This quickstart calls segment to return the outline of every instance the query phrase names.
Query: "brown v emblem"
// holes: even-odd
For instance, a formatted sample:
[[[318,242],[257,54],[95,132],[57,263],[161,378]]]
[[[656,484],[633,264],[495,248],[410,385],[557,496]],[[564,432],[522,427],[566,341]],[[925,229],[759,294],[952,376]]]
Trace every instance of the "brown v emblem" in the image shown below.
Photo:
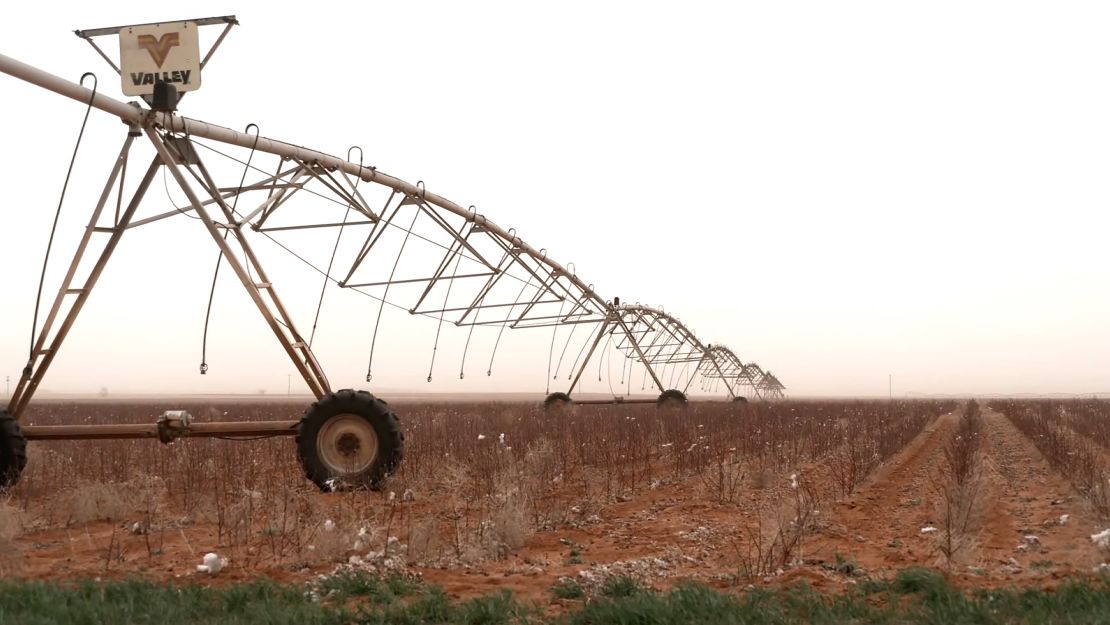
[[[175,32],[162,34],[161,38],[156,40],[153,35],[142,35],[138,36],[137,41],[139,47],[146,49],[159,68],[161,68],[171,48],[179,45],[179,33]]]

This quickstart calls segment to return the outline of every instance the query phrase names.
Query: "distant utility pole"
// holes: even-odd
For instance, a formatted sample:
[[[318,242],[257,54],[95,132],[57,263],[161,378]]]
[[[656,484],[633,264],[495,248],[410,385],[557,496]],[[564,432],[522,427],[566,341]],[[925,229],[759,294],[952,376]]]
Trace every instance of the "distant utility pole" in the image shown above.
[[[287,396],[291,395],[291,374],[287,374]]]
[[[888,400],[892,401],[892,374],[888,374]]]

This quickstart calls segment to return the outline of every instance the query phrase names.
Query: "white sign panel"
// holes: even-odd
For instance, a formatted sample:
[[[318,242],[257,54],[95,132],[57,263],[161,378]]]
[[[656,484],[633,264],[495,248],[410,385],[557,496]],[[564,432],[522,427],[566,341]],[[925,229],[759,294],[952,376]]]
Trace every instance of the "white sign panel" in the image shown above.
[[[179,93],[200,88],[200,57],[199,40],[196,23],[191,22],[164,23],[120,28],[119,36],[123,94],[130,96],[149,95],[153,93],[154,85],[159,82],[173,83]]]

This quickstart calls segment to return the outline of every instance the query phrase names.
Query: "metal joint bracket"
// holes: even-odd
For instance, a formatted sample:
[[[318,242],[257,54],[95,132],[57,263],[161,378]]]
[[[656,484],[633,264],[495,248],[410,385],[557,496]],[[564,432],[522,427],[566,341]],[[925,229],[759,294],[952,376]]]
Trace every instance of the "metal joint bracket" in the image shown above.
[[[165,411],[157,421],[157,433],[159,441],[164,444],[169,444],[180,437],[186,436],[192,423],[192,418],[191,414],[183,410]]]

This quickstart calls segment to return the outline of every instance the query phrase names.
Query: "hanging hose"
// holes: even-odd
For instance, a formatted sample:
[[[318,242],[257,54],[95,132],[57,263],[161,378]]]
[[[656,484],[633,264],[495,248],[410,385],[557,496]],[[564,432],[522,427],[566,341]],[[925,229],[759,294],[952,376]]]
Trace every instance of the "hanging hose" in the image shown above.
[[[626,368],[629,360],[622,352],[622,366],[620,384],[622,386],[624,385]]]
[[[388,294],[391,285],[402,255],[414,227],[415,223],[421,212],[418,208],[414,213],[413,219],[407,231],[390,274],[389,281],[387,284],[381,300],[375,323],[370,352],[366,380],[368,382],[372,381],[372,365],[376,344],[376,340],[380,326],[380,322]]]
[[[578,368],[578,364],[582,357],[585,353],[587,348],[591,342],[592,334],[587,334],[585,342],[583,344],[568,373],[568,380],[573,379],[574,371]],[[583,370],[585,369],[586,363],[583,363]]]
[[[487,370],[487,376],[491,376],[492,372],[492,365],[497,352],[502,335],[506,326],[509,322],[507,317],[506,321],[502,324],[497,337]],[[524,292],[531,284],[532,276],[530,275],[515,300],[513,305],[509,309],[509,315],[511,316],[514,309],[520,303],[520,299]],[[544,251],[544,257],[546,257],[546,251]],[[537,288],[542,288],[542,286]]]
[[[601,371],[602,367],[602,362],[604,361],[604,357],[608,351],[612,341],[612,336],[611,333],[607,341],[606,345],[603,349],[601,356],[599,359],[599,365],[598,382],[602,381]],[[611,355],[610,357],[610,364],[611,362]]]
[[[465,364],[467,355],[473,332],[478,320],[479,311],[475,313],[475,319],[470,325],[468,332],[467,338],[462,355],[460,363],[459,380],[464,379]],[[499,271],[502,264],[510,255],[506,252],[498,263],[497,267]],[[485,297],[489,290],[481,295],[477,302],[478,305],[484,302]],[[475,206],[471,205],[469,208],[472,214],[477,215]]]
[[[40,310],[42,291],[51,250],[65,197],[77,154],[82,141],[88,118],[91,111],[93,101],[97,95],[98,80],[95,74],[91,72],[86,72],[81,77],[79,83],[83,86],[85,78],[92,76],[93,86],[65,178],[48,240],[38,287],[32,325],[28,363],[23,372],[25,377],[30,378],[34,361],[35,342],[37,331],[37,320]]]
[[[348,219],[351,208],[350,202],[348,202],[342,223],[340,226],[329,262],[327,270],[323,279],[318,305],[310,335],[309,348],[313,345],[319,317],[322,309],[322,304],[343,232]],[[349,163],[351,159],[351,151],[357,148],[359,152],[359,175],[352,186],[352,195],[356,192],[361,178],[363,167],[363,149],[359,146],[353,146],[348,149],[347,158]]]
[[[476,323],[470,325],[466,342],[465,343],[460,364],[459,378],[460,380],[464,379],[465,373],[465,363],[470,343]]]
[[[461,252],[456,259],[455,267],[452,272],[452,278],[448,283],[443,305],[440,313],[440,317],[433,346],[433,351],[427,378],[427,382],[432,382],[432,377],[439,339],[446,310],[451,290],[457,275],[458,268],[462,258]]]
[[[212,308],[214,299],[214,294],[223,257],[222,248],[219,252],[210,289],[210,294],[206,312],[202,341],[202,361],[199,368],[201,375],[205,375],[209,369],[206,359],[208,333]],[[259,137],[259,129],[256,124],[252,123],[245,127],[245,132],[249,133],[251,128],[255,128],[254,140],[232,205],[232,214],[236,210],[238,198],[241,193]],[[226,229],[222,238],[226,241],[231,229]]]
[[[580,324],[575,323],[572,327],[572,329],[568,336],[563,348],[555,370],[554,376],[557,377],[569,346],[577,329]],[[560,316],[562,312],[560,309]]]
[[[606,369],[606,378],[609,388],[611,395],[615,396],[616,394],[613,388],[612,383],[611,377],[612,369],[612,364],[611,362],[613,353],[611,349],[608,352],[609,356],[608,365]],[[609,342],[611,347],[612,339],[612,334],[610,334]]]
[[[553,350],[557,332],[559,326],[557,322],[553,327],[551,340],[549,348],[549,354],[546,381],[546,387],[545,394],[550,394],[550,382],[553,378],[551,374],[551,367],[553,355]],[[562,318],[565,301],[560,303],[559,318]],[[556,378],[558,374],[558,369],[556,369]],[[572,334],[574,328],[572,326]]]

